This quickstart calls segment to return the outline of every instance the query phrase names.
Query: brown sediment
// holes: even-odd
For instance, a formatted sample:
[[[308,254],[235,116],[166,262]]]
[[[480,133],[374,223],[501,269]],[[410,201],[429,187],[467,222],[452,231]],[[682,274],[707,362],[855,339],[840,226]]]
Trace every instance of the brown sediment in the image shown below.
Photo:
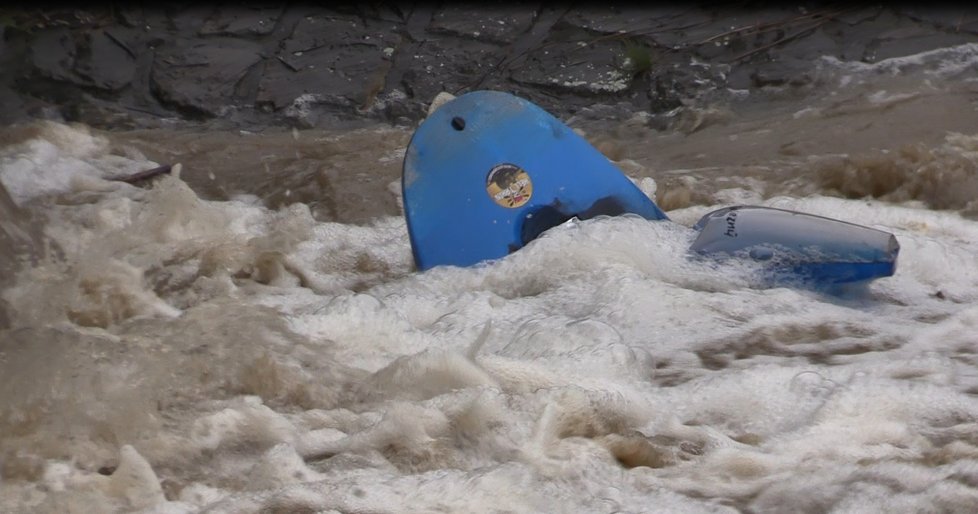
[[[843,158],[828,159],[816,165],[814,169],[821,187],[829,191],[835,191],[848,198],[871,197],[896,202],[915,200],[923,201],[932,209],[963,209],[975,204],[978,194],[978,158],[974,157],[978,142],[978,135],[949,134],[942,146],[934,147],[919,143],[905,145],[892,152],[875,151]]]
[[[258,197],[270,208],[275,209],[295,203],[306,203],[316,220],[366,224],[377,217],[399,215],[397,196],[389,190],[389,185],[400,178],[402,154],[410,136],[410,130],[379,126],[372,129],[345,131],[309,130],[296,132],[272,129],[256,134],[241,132],[157,129],[104,134],[117,145],[134,147],[156,162],[182,162],[181,178],[204,200],[228,200],[237,195],[250,194]]]

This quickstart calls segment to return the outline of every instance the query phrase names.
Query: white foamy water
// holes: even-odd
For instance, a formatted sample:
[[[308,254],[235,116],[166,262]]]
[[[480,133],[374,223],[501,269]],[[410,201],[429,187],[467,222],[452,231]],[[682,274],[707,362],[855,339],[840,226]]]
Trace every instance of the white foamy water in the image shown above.
[[[978,496],[978,223],[953,211],[929,210],[921,202],[765,195],[735,187],[717,192],[715,200],[669,211],[673,224],[622,216],[563,224],[504,260],[477,267],[414,271],[403,217],[389,215],[360,226],[317,220],[304,203],[271,210],[248,195],[224,202],[203,200],[178,176],[162,177],[146,190],[102,178],[156,166],[134,149],[120,152],[83,128],[44,124],[23,140],[0,150],[0,179],[18,201],[46,214],[45,234],[58,250],[45,262],[20,272],[3,293],[13,326],[0,334],[0,512],[740,512],[972,512]],[[829,292],[788,288],[759,289],[754,263],[720,264],[687,258],[693,223],[706,212],[727,205],[724,199],[808,212],[891,231],[902,244],[897,275],[864,286]],[[650,195],[658,186],[647,176],[638,181]],[[194,162],[183,162],[183,175],[194,172]]]
[[[978,43],[968,43],[953,47],[940,48],[915,54],[884,59],[871,63],[856,61],[843,61],[831,56],[826,56],[821,60],[830,67],[860,75],[860,80],[867,80],[868,76],[875,74],[904,75],[920,72],[925,76],[931,78],[957,78],[961,77],[969,81],[974,80],[974,74],[978,66]],[[852,80],[852,75],[847,79],[842,79],[847,83]]]

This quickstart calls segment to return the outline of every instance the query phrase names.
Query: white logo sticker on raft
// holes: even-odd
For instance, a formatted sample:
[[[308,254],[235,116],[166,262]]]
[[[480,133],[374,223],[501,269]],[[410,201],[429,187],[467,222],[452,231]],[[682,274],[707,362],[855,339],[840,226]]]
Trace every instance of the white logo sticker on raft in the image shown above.
[[[488,193],[495,203],[506,208],[519,208],[528,202],[532,195],[532,182],[527,172],[514,164],[505,163],[497,165],[491,169],[487,176],[486,187]]]

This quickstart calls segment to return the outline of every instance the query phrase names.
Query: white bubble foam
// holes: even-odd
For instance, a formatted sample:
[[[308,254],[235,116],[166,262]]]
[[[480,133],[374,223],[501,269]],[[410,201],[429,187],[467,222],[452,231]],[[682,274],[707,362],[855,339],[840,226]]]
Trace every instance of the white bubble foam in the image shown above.
[[[880,202],[823,197],[763,199],[755,190],[727,189],[717,201],[758,203],[841,219],[894,232],[902,248],[896,276],[835,293],[799,288],[757,289],[757,264],[690,259],[691,223],[719,205],[699,205],[669,213],[675,224],[627,216],[571,222],[554,228],[517,253],[481,266],[415,272],[403,217],[381,218],[360,226],[318,221],[303,204],[270,211],[254,200],[204,201],[179,177],[163,177],[149,189],[123,188],[94,191],[82,202],[51,205],[47,234],[64,247],[64,260],[23,272],[3,297],[13,306],[18,345],[0,358],[28,369],[0,377],[19,382],[0,410],[20,453],[3,454],[0,506],[53,511],[70,504],[93,510],[143,509],[148,512],[365,511],[737,511],[923,509],[935,505],[953,511],[971,505],[978,450],[978,373],[973,355],[978,314],[978,223],[953,212]],[[655,182],[639,182],[646,194],[654,194]]]
[[[842,61],[832,56],[823,56],[821,61],[850,73],[885,73],[895,75],[919,70],[923,70],[926,74],[945,78],[949,78],[966,73],[972,73],[978,65],[978,43],[967,43],[955,47],[939,48],[905,56],[894,57],[871,63],[859,61]]]
[[[70,191],[87,190],[110,190],[120,185],[106,182],[102,179],[124,176],[140,171],[153,168],[158,165],[138,155],[116,155],[108,153],[109,145],[105,137],[94,135],[84,126],[47,122],[39,125],[37,135],[18,144],[5,147],[0,152],[0,180],[15,202],[23,203],[40,196]]]

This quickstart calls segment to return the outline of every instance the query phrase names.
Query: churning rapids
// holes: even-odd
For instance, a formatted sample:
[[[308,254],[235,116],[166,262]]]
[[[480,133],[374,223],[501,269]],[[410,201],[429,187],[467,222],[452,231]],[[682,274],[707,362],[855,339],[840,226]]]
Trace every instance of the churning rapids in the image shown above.
[[[871,64],[823,61],[815,87],[804,91],[726,92],[673,112],[668,130],[651,130],[647,114],[615,123],[568,119],[658,202],[678,225],[620,216],[561,225],[513,255],[485,266],[415,272],[399,203],[399,164],[412,129],[388,126],[333,133],[321,131],[205,132],[182,129],[102,133],[86,127],[47,122],[3,129],[0,141],[3,223],[21,244],[0,254],[23,263],[1,279],[9,327],[0,332],[0,512],[740,512],[971,512],[978,503],[978,67],[978,45],[967,45]],[[896,276],[839,292],[756,287],[752,266],[688,260],[689,226],[710,210],[739,202],[781,207],[841,219],[893,232],[903,246]],[[139,187],[105,179],[154,168],[164,162],[183,168]]]

